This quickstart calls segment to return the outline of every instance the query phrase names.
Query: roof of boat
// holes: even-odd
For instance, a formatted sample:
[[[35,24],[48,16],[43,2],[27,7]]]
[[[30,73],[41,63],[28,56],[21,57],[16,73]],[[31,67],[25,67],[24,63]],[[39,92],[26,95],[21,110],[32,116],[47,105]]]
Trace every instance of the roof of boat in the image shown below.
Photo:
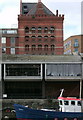
[[[78,98],[68,97],[64,98],[66,97],[58,97],[58,100],[75,100],[73,101],[77,100],[75,101],[81,101],[80,97],[78,100]]]

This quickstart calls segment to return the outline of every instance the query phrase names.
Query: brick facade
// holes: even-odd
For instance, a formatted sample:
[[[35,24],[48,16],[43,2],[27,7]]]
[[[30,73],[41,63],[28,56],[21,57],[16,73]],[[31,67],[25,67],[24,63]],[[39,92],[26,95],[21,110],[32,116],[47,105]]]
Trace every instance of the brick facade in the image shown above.
[[[82,54],[83,52],[83,46],[82,48],[83,44],[83,39],[82,41],[83,35],[73,35],[75,36],[71,36],[64,41],[64,54]]]
[[[36,6],[36,10],[34,14],[33,12],[34,6],[29,12],[28,10],[27,14],[23,14],[23,13],[18,16],[18,29],[19,41],[18,45],[19,44],[18,54],[38,54],[36,55],[43,54],[51,55],[58,54],[63,54],[63,25],[64,15],[58,15],[58,10],[56,11],[56,15],[52,14],[49,14],[51,15],[45,13],[44,10],[43,6],[44,6],[42,2],[38,2]],[[23,10],[23,6],[22,4],[22,8]],[[24,6],[25,7],[27,4]]]
[[[5,46],[2,45],[5,50],[5,52],[3,53],[10,54],[21,54],[38,55],[59,55],[63,54],[63,25],[64,15],[59,14],[57,9],[56,11],[56,15],[51,12],[41,1],[38,1],[38,3],[22,3],[22,0],[20,3],[20,15],[18,15],[18,25],[17,32],[13,33],[13,29],[3,29],[2,37],[5,37],[6,39],[6,43],[4,44]],[[11,43],[12,40],[10,39],[15,39],[15,43]]]

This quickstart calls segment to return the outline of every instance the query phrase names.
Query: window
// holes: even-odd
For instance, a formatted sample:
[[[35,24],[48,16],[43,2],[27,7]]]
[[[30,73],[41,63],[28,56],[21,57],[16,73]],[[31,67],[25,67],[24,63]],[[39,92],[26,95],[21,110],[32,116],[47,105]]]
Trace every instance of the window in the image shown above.
[[[74,48],[74,52],[78,52],[78,48]]]
[[[32,45],[32,50],[35,50],[36,49],[36,45]]]
[[[42,32],[42,28],[40,27],[38,27],[38,33],[41,33]]]
[[[42,45],[38,45],[38,50],[42,50]]]
[[[52,52],[55,48],[55,45],[51,45],[51,50]]]
[[[25,11],[24,14],[27,14],[29,12]]]
[[[44,45],[44,50],[48,50],[48,45]]]
[[[81,106],[81,101],[78,101],[77,104],[79,106]]]
[[[38,41],[41,41],[42,37],[43,36],[38,36]]]
[[[15,48],[11,48],[11,54],[15,54]]]
[[[36,31],[35,27],[32,27],[31,29],[32,33],[35,33],[35,29]]]
[[[32,36],[32,38],[37,38],[34,36]]]
[[[17,34],[17,30],[3,30],[2,33],[5,34]]]
[[[2,40],[2,45],[4,43],[5,45],[6,41],[6,37],[2,37],[1,42]]]
[[[71,101],[71,105],[75,105],[75,101]]]
[[[78,42],[78,39],[75,39],[74,42]]]
[[[29,36],[25,36],[25,41],[29,41]]]
[[[31,39],[32,37],[32,42],[36,42],[35,41],[36,36],[32,36]]]
[[[29,28],[27,26],[25,29],[25,33],[29,33]]]
[[[48,33],[48,28],[46,26],[44,29],[45,34],[46,33]]]
[[[29,51],[29,45],[25,45],[25,51]]]
[[[40,64],[6,64],[6,76],[40,76],[41,74],[41,68]]]
[[[56,36],[51,36],[51,39],[54,39],[55,37]]]
[[[27,9],[27,6],[24,6],[24,9]]]
[[[51,42],[54,42],[55,36],[51,36]]]
[[[6,53],[6,48],[2,48],[2,53]]]
[[[15,44],[15,37],[11,37],[11,38],[10,41],[11,39],[11,44]]]
[[[78,76],[76,77],[81,76],[81,64],[47,64],[47,74],[48,76],[51,72],[53,76],[63,76],[67,77],[68,76],[73,76],[71,77]]]
[[[64,105],[69,105],[69,101],[64,100]]]
[[[50,30],[51,33],[54,33],[55,28],[53,27],[51,27]]]
[[[39,36],[37,37],[41,39],[42,37],[43,36]]]
[[[62,101],[60,99],[59,103],[60,101],[60,105],[62,105]]]
[[[75,39],[74,42],[74,47],[78,47],[79,46],[78,39]]]
[[[44,36],[45,39],[49,38],[47,37],[49,36]]]

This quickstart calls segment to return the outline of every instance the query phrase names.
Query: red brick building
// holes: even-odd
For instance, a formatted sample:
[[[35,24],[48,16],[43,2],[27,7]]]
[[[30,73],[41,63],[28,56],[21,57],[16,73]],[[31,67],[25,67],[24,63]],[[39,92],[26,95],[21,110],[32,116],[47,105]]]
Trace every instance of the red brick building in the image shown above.
[[[64,15],[58,14],[58,10],[56,10],[56,15],[51,12],[41,1],[41,0],[38,1],[38,3],[22,3],[22,0],[20,0],[20,15],[18,15],[18,30],[17,34],[15,38],[15,42],[17,42],[13,44],[16,45],[12,50],[12,51],[16,50],[14,51],[16,52],[12,52],[12,54],[19,54],[40,55],[52,55],[63,54],[64,49],[63,46],[63,25]],[[7,47],[6,50],[6,54],[11,54],[10,50],[11,52],[11,47]],[[9,44],[10,44],[9,40],[8,43]]]

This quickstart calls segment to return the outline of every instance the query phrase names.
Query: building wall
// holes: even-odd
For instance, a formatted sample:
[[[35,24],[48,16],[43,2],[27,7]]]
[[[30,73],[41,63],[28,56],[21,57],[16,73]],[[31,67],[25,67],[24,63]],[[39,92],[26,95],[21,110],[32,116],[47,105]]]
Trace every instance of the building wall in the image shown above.
[[[35,16],[37,17],[33,19],[31,16],[27,16],[19,15],[18,20],[19,20],[18,22],[18,26],[19,42],[19,53],[17,54],[39,54],[37,55],[42,54],[63,54],[63,17],[48,17],[42,16],[44,17]],[[25,33],[25,27],[28,27],[30,29],[28,33]],[[35,33],[32,33],[31,28],[34,27],[36,28]],[[42,29],[41,33],[38,33],[38,27],[41,27]],[[53,29],[55,29],[53,33],[50,32],[50,28],[53,27],[55,28]],[[48,28],[48,32],[46,33],[44,32],[44,28],[46,27]],[[27,41],[25,40],[25,36],[29,35],[27,36],[29,36],[29,41]],[[29,45],[29,49],[25,50],[25,46],[28,45]],[[38,45],[42,45],[42,48],[38,49]],[[51,49],[51,45],[54,45],[55,46],[54,49]],[[35,45],[36,47],[36,49],[35,47],[33,51],[32,45]],[[41,40],[39,40],[38,36],[42,36]],[[44,36],[48,36],[47,41],[44,37]],[[55,36],[54,37],[53,39],[54,39],[52,42],[51,36]],[[48,48],[46,49],[45,50],[45,45],[48,45]],[[34,39],[31,37],[33,36],[37,37]]]
[[[67,58],[65,57],[63,58],[68,60],[67,62],[60,60],[61,61],[60,63],[57,59],[57,62],[47,62],[43,61],[43,63],[41,62],[34,62],[36,61],[30,62],[22,62],[22,60],[19,64],[18,59],[16,63],[12,62],[7,62],[3,63],[3,74],[4,72],[2,79],[3,77],[3,93],[7,94],[8,98],[13,98],[11,99],[17,98],[15,99],[33,98],[56,98],[58,97],[60,93],[60,89],[64,88],[65,90],[64,96],[66,97],[69,96],[75,97],[79,97],[80,95],[80,80],[82,80],[82,72],[83,64],[80,60],[76,61],[78,62],[74,61],[74,59],[72,55],[73,62],[69,62],[71,61]],[[76,60],[80,57],[78,56]],[[76,95],[75,93],[76,91]]]
[[[83,53],[83,34],[81,37],[81,53]]]
[[[2,53],[5,54],[16,54],[17,45],[18,41],[18,38],[17,29],[2,29],[2,35],[1,42],[2,48],[1,46],[2,50]],[[13,48],[13,53],[12,51]],[[14,53],[14,51],[15,51],[15,52]]]
[[[77,53],[78,54],[83,52],[82,49],[83,49],[82,45],[83,47],[82,39],[82,35],[74,35],[76,36],[72,36],[68,38],[64,41],[64,54],[73,54]],[[78,42],[75,42],[76,39]]]

